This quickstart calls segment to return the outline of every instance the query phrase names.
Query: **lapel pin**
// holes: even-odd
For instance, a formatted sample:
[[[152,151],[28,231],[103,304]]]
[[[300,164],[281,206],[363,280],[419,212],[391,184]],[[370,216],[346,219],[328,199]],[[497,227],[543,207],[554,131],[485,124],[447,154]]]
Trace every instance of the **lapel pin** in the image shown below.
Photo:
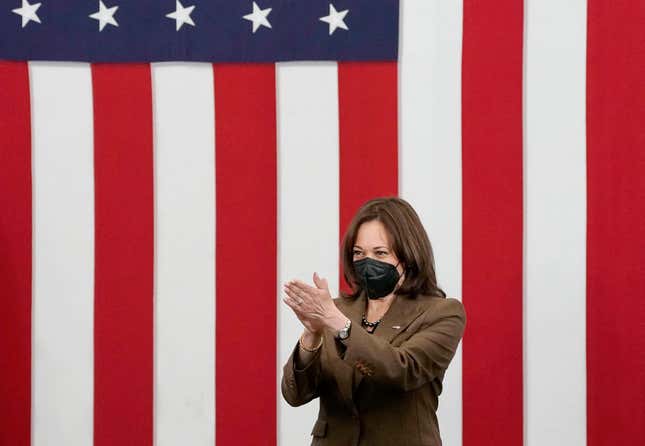
[[[395,325],[391,327],[394,329],[398,329],[402,328],[398,325]]]

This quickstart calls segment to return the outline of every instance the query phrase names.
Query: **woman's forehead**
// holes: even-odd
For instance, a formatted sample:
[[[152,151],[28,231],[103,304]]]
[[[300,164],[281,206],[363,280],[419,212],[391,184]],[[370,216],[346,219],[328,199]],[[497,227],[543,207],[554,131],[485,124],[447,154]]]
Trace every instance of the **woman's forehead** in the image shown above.
[[[372,248],[380,246],[386,247],[390,246],[388,234],[384,225],[379,220],[372,220],[374,221],[365,222],[359,227],[355,243],[355,245],[365,248]]]

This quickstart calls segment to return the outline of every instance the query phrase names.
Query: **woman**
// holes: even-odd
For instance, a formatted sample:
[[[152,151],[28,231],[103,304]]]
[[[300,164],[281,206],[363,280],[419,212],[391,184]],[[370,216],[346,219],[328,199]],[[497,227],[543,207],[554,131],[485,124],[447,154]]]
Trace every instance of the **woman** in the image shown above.
[[[398,198],[377,198],[364,204],[353,219],[345,235],[341,249],[345,279],[354,291],[335,299],[331,297],[326,280],[313,273],[314,287],[295,279],[285,284],[285,301],[303,324],[304,331],[283,368],[281,387],[283,397],[291,406],[298,406],[320,397],[319,415],[312,431],[312,445],[411,445],[438,446],[442,445],[436,414],[443,377],[464,332],[466,317],[461,301],[447,296],[437,285],[431,244],[417,214],[406,201]]]

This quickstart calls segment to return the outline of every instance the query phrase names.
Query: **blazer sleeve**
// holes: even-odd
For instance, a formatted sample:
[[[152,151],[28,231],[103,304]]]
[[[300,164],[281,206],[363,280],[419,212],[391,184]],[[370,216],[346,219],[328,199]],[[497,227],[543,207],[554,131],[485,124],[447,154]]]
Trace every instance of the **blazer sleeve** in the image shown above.
[[[297,342],[283,369],[283,374],[281,382],[281,391],[284,398],[290,405],[296,407],[304,404],[319,396],[318,390],[321,374],[321,354],[322,348],[318,349],[314,356],[306,365],[303,369],[296,369],[295,356],[298,351],[299,346]]]
[[[440,299],[440,304],[426,312],[420,328],[417,332],[399,346],[395,347],[385,340],[368,333],[358,327],[352,329],[349,337],[342,342],[346,347],[342,358],[351,366],[357,368],[376,382],[405,391],[417,388],[431,381],[447,368],[454,355],[465,328],[466,317],[463,305],[459,300],[452,298]]]

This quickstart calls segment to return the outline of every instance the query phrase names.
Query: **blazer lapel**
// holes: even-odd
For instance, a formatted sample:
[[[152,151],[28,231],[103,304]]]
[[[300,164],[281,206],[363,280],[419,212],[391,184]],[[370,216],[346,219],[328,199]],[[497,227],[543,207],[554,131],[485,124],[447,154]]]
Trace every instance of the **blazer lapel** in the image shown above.
[[[425,310],[426,306],[421,298],[411,298],[406,295],[397,295],[388,310],[384,315],[381,322],[374,332],[374,335],[387,341],[390,342],[399,334],[404,331],[413,320]]]

